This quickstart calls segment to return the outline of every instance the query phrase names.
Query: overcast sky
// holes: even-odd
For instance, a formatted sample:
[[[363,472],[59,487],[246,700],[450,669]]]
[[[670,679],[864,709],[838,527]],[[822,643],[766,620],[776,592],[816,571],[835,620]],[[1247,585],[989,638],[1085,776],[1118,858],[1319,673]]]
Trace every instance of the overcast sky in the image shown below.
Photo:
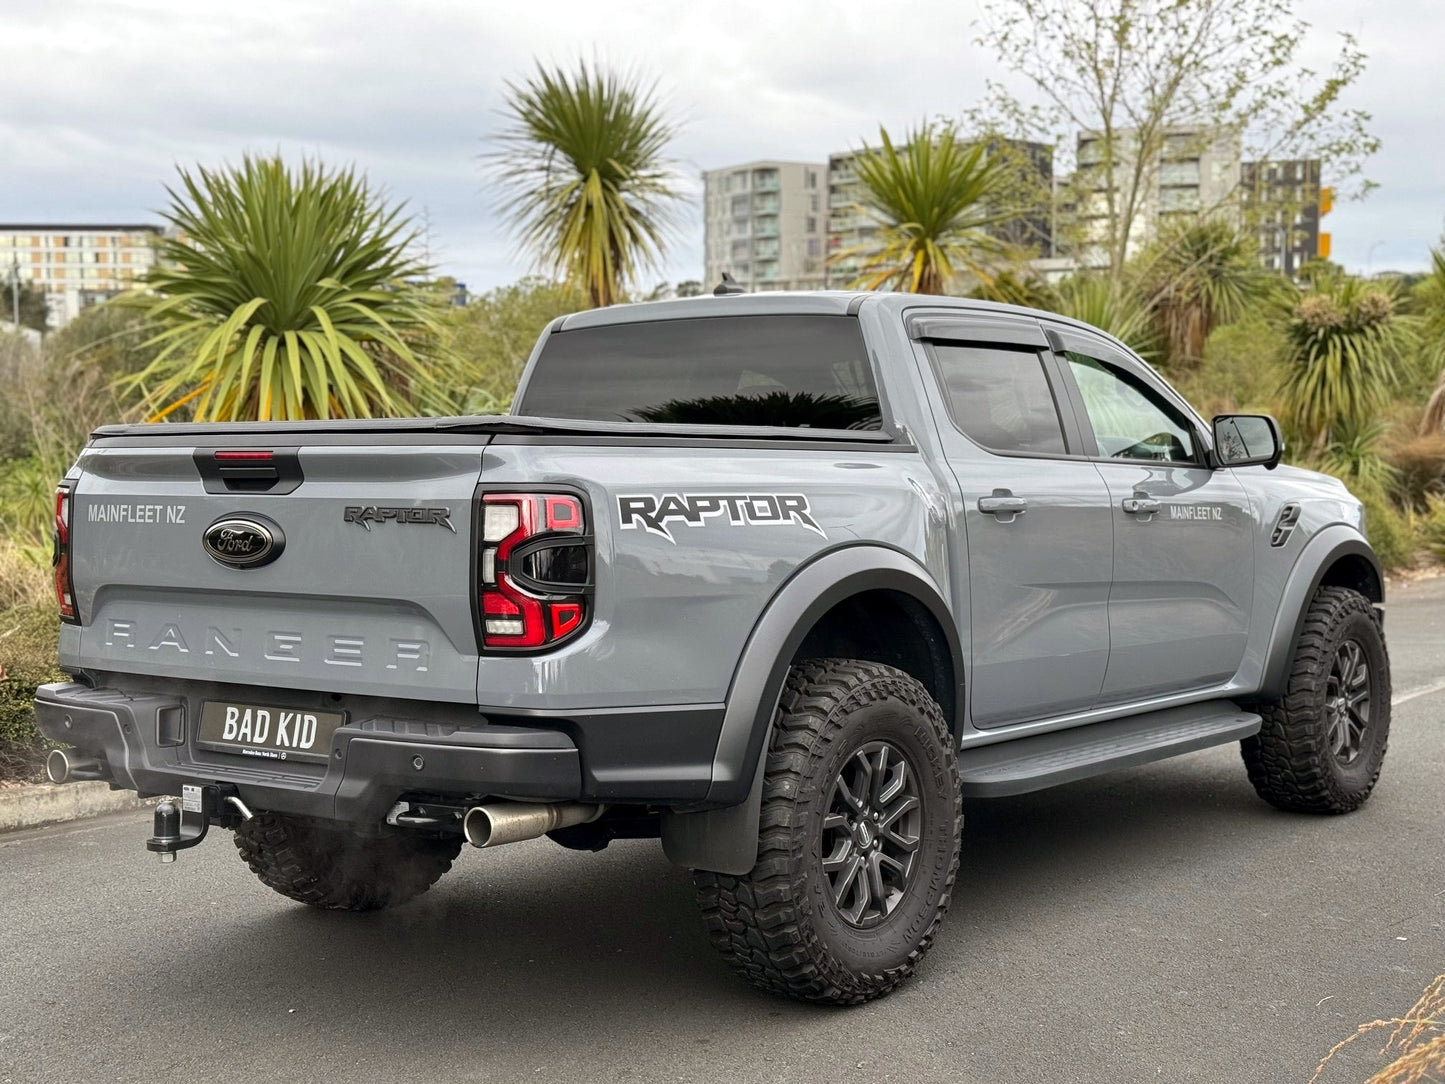
[[[976,100],[987,78],[1010,80],[1002,64],[973,45],[977,0],[724,0],[574,0],[445,2],[437,0],[0,0],[0,221],[153,220],[177,165],[236,160],[245,149],[318,154],[330,163],[355,162],[392,195],[429,216],[435,262],[476,291],[511,281],[528,270],[493,214],[477,158],[499,126],[503,82],[527,75],[534,58],[561,61],[595,55],[652,72],[684,127],[672,151],[695,196],[699,171],[762,157],[820,161],[876,132],[878,123],[897,128],[925,116],[956,112]],[[1384,147],[1367,171],[1380,186],[1365,202],[1340,205],[1324,224],[1334,235],[1334,257],[1357,271],[1420,268],[1445,227],[1445,146],[1440,119],[1445,93],[1445,3],[1440,0],[1300,0],[1299,12],[1317,28],[1309,52],[1323,66],[1337,29],[1357,34],[1371,61],[1347,102],[1372,112]],[[701,276],[702,226],[694,198],[661,275],[672,281]]]

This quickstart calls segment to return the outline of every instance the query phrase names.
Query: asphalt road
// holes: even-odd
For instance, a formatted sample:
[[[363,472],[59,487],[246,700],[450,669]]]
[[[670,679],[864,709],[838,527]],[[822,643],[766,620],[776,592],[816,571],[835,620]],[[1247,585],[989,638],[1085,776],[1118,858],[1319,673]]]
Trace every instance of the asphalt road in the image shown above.
[[[1355,816],[1328,819],[1279,814],[1255,799],[1233,746],[1046,792],[969,807],[961,888],[934,950],[910,985],[886,1000],[846,1011],[800,1005],[757,994],[731,977],[704,939],[686,875],[667,866],[655,842],[619,843],[598,856],[567,852],[546,841],[463,855],[455,870],[417,903],[369,917],[318,913],[268,892],[244,868],[224,831],[165,868],[142,849],[149,818],[134,814],[0,837],[0,1081],[408,1080],[423,1081],[1249,1081],[1305,1081],[1328,1049],[1363,1022],[1404,1012],[1445,963],[1445,579],[1395,592],[1388,621],[1397,703],[1386,771],[1372,801]],[[1377,1066],[1381,1039],[1353,1044],[1324,1080],[1361,1081]]]

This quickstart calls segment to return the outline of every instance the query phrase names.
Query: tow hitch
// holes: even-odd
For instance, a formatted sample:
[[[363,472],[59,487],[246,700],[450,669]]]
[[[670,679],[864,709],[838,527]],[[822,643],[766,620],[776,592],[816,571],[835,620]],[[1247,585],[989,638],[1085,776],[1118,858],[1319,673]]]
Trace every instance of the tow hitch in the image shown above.
[[[244,821],[250,819],[252,814],[232,785],[189,785],[183,785],[180,808],[170,798],[160,802],[155,808],[153,834],[146,842],[147,849],[158,854],[163,863],[174,862],[178,851],[194,847],[204,839],[213,820],[234,817],[223,808],[231,805]]]

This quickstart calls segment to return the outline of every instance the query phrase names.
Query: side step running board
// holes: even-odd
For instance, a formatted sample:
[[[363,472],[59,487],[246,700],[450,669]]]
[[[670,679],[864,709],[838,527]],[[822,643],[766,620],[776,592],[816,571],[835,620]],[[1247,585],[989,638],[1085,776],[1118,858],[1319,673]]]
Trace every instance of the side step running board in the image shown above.
[[[1215,701],[1156,711],[1127,718],[1077,726],[1069,729],[964,749],[958,759],[963,795],[970,797],[996,797],[1029,792],[1242,739],[1260,731],[1261,718],[1227,701]]]

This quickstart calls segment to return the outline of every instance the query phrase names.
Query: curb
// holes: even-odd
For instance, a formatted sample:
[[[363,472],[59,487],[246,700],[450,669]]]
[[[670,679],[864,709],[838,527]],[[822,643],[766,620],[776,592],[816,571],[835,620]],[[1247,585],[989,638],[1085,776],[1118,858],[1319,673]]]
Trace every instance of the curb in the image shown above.
[[[64,784],[36,784],[0,788],[0,833],[44,826],[92,817],[108,813],[148,808],[155,801],[141,799],[131,790],[112,790],[106,782],[89,781]]]

